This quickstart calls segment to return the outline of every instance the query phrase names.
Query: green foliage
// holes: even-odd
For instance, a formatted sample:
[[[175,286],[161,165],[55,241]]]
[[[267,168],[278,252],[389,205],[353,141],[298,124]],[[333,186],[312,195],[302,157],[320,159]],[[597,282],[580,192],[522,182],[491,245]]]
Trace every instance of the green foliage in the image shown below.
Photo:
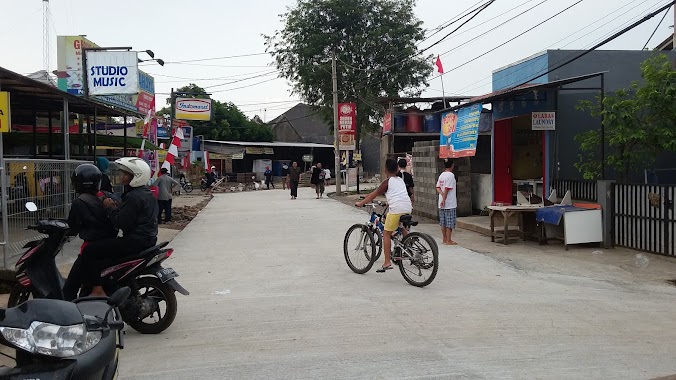
[[[338,94],[339,101],[351,101],[357,103],[357,124],[369,130],[376,130],[374,122],[382,117],[383,108],[375,104],[375,99],[381,96],[419,95],[432,68],[432,56],[422,56],[417,45],[424,37],[421,21],[416,18],[413,12],[416,0],[299,0],[281,17],[285,27],[273,36],[266,36],[266,46],[275,60],[281,76],[289,80],[293,87],[293,91],[309,104],[317,106],[328,123],[333,125],[331,65],[327,63],[334,54],[337,58]]]
[[[622,89],[605,97],[601,106],[600,99],[596,102],[581,101],[577,109],[588,111],[592,116],[602,118],[605,129],[606,159],[606,167],[615,170],[619,180],[626,181],[629,175],[653,164],[657,155],[664,151],[676,151],[676,73],[665,55],[658,55],[643,62],[641,66],[643,84],[633,83],[628,90]],[[600,154],[601,138],[600,131],[594,130],[577,135],[575,139],[580,145],[581,153],[575,167],[583,174],[585,179],[598,179],[601,175],[601,159]]]
[[[212,121],[190,121],[189,123],[193,128],[194,136],[203,135],[205,139],[233,141],[272,141],[273,136],[271,130],[268,126],[257,123],[249,119],[231,102],[221,102],[213,99],[212,104]],[[182,87],[176,90],[176,92],[188,92],[193,94],[184,97],[201,98],[210,98],[202,88],[192,83],[187,86]],[[157,115],[170,115],[171,109],[167,106],[156,112]],[[171,104],[171,99],[167,97],[167,105]]]

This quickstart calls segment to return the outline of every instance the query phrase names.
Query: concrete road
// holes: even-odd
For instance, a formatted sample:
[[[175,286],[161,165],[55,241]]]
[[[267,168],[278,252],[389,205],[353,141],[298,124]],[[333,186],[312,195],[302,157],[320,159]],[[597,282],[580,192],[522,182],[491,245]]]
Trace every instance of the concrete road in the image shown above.
[[[366,219],[365,213],[329,199],[315,200],[310,189],[301,189],[299,200],[289,200],[286,192],[275,190],[217,195],[202,213],[171,243],[176,250],[167,264],[180,272],[180,282],[193,293],[187,297],[179,295],[179,311],[175,323],[161,335],[145,336],[129,330],[121,361],[121,379],[410,379],[644,379],[676,373],[676,345],[675,288],[650,286],[629,289],[606,282],[564,275],[536,276],[460,247],[440,247],[440,270],[433,284],[421,289],[408,285],[397,271],[359,275],[350,272],[342,256],[342,239],[348,226]]]

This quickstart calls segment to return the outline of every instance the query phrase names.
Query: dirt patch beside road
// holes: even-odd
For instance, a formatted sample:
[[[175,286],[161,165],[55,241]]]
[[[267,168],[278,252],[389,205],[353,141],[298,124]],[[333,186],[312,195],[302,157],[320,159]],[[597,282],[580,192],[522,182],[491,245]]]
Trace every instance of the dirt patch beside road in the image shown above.
[[[211,196],[205,195],[183,195],[179,196],[174,196],[172,204],[172,220],[168,223],[162,223],[159,228],[164,228],[177,230],[181,230],[185,228],[211,200]]]

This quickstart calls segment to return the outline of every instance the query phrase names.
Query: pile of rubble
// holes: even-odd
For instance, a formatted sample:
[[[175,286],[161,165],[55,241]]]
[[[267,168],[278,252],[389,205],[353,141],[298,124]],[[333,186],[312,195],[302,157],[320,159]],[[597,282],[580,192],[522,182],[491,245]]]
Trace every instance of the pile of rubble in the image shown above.
[[[184,228],[191,222],[206,205],[209,201],[209,199],[205,199],[205,200],[193,206],[186,206],[176,207],[172,208],[172,220],[168,223],[164,223],[159,226],[166,228],[182,230]]]

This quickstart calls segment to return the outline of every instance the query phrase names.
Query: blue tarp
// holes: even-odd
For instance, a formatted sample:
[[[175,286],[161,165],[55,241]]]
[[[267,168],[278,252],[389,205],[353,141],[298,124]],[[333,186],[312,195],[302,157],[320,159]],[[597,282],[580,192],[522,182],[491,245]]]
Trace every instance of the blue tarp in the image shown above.
[[[583,211],[588,209],[572,206],[552,206],[540,208],[536,210],[536,222],[544,222],[548,224],[558,225],[560,222],[565,212]]]

